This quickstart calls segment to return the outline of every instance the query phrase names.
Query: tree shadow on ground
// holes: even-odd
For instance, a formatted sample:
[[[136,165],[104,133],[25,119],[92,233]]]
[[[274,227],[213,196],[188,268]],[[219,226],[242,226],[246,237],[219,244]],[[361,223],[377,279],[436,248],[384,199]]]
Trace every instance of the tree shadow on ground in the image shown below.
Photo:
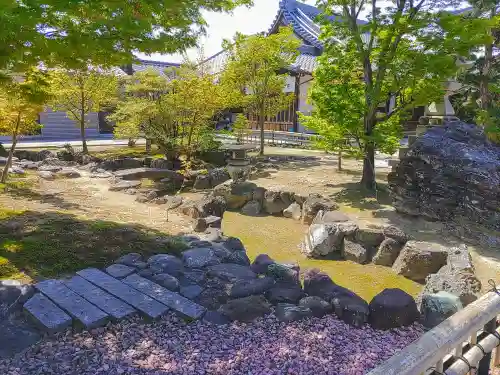
[[[46,203],[51,205],[57,208],[66,209],[77,209],[81,206],[72,202],[67,201],[61,197],[56,193],[40,193],[32,189],[24,187],[11,187],[4,192],[12,197],[25,199],[31,201],[37,201],[41,203]]]
[[[4,212],[0,221],[0,278],[26,278],[39,279],[66,275],[87,267],[94,267],[101,268],[109,265],[122,255],[131,252],[137,252],[146,256],[159,253],[170,253],[177,254],[187,247],[180,237],[172,236],[142,225],[121,224],[109,221],[84,220],[74,215],[54,212],[44,213],[34,211],[16,212]]]
[[[387,184],[381,183],[377,183],[377,191],[371,191],[366,189],[358,183],[346,183],[342,184],[328,184],[325,186],[330,187],[341,188],[342,190],[329,196],[337,202],[362,211],[367,210],[380,210],[392,204]]]

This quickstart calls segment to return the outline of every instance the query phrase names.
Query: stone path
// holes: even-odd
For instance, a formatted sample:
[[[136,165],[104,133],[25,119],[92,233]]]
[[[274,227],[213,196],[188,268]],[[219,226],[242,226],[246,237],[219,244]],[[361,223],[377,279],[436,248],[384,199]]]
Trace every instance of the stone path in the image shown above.
[[[77,272],[76,276],[67,281],[55,280],[47,280],[37,283],[35,287],[38,292],[24,304],[24,309],[39,328],[47,332],[52,333],[64,330],[72,325],[89,329],[105,325],[110,320],[117,321],[139,313],[145,317],[155,319],[163,315],[171,309],[184,317],[192,319],[200,319],[207,310],[194,302],[151,281],[134,274],[128,276],[124,279],[120,280],[98,269],[89,268]]]

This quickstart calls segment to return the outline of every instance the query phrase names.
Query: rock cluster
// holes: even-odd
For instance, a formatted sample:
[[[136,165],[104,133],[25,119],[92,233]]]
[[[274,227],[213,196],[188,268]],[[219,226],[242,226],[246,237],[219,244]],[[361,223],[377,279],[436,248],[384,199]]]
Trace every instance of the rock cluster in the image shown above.
[[[400,212],[412,215],[420,215],[433,220],[450,221],[458,223],[473,222],[491,230],[500,230],[500,151],[500,147],[490,142],[481,128],[461,122],[454,122],[443,126],[432,128],[414,142],[400,162],[395,172],[389,174],[388,179],[394,201],[395,208]]]

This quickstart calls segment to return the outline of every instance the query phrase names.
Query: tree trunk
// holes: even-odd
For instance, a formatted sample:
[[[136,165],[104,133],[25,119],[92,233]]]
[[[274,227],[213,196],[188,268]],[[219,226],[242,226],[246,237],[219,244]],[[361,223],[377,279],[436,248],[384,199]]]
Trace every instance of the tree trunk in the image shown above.
[[[2,183],[6,183],[8,176],[8,171],[11,166],[14,153],[16,145],[17,145],[17,137],[19,129],[20,123],[20,114],[19,112],[17,119],[16,127],[12,136],[12,143],[8,156],[7,162],[3,170],[0,182]]]
[[[338,152],[338,171],[342,171],[342,149],[340,148]]]
[[[375,165],[374,167],[375,159],[375,148],[374,143],[370,142],[365,145],[365,155],[363,163],[363,173],[361,183],[365,188],[370,190],[374,190],[376,185],[375,176]]]
[[[489,73],[491,68],[493,57],[493,44],[489,43],[484,46],[484,62],[481,73],[479,89],[480,93],[480,105],[481,109],[486,111],[490,108],[490,104],[491,100],[489,86]],[[496,12],[495,9],[492,9],[490,14],[492,18],[494,17]],[[483,126],[486,124],[482,124]]]
[[[83,113],[80,122],[80,127],[82,144],[83,152],[84,154],[88,154],[88,148],[86,140],[85,129],[85,119]]]
[[[186,160],[189,161],[191,160],[191,149],[192,137],[194,130],[194,125],[195,124],[191,125],[189,130],[187,142],[187,155]]]
[[[259,119],[260,137],[260,148],[259,155],[262,156],[264,155],[265,139],[264,127],[265,115],[265,109],[263,103],[260,109]]]
[[[151,139],[146,138],[146,154],[149,155],[151,154],[152,143]]]

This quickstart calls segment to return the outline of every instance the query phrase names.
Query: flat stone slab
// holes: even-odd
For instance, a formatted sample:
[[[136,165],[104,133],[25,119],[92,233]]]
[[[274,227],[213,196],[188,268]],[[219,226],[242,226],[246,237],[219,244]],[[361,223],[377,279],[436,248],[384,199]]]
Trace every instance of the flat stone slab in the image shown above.
[[[154,319],[159,317],[168,311],[168,307],[162,304],[150,297],[99,270],[94,268],[89,268],[77,272],[77,274],[87,280],[134,307],[147,316]]]
[[[122,170],[115,172],[115,176],[124,180],[137,180],[145,178],[156,180],[160,180],[166,178],[175,179],[181,181],[184,179],[184,176],[177,172],[172,170],[166,169],[152,168],[140,167],[142,168],[137,168]]]
[[[41,329],[50,333],[53,333],[64,330],[72,325],[72,318],[45,296],[39,293],[37,293],[24,304],[24,310],[34,321]]]
[[[116,320],[124,319],[137,313],[137,311],[131,306],[91,283],[79,276],[76,276],[65,282],[66,286],[92,303]]]
[[[128,265],[118,264],[114,264],[106,268],[106,272],[113,277],[120,279],[121,279],[135,272],[135,268],[127,266]]]
[[[80,323],[86,328],[89,329],[101,326],[107,323],[109,315],[70,289],[60,280],[46,280],[35,284],[35,288],[41,292]]]
[[[153,282],[134,274],[124,279],[123,282],[128,284],[171,308],[182,315],[194,319],[200,319],[206,311],[204,307],[192,301]]]
[[[116,183],[109,187],[109,191],[119,191],[126,190],[128,189],[137,187],[141,185],[141,181],[120,181]]]

